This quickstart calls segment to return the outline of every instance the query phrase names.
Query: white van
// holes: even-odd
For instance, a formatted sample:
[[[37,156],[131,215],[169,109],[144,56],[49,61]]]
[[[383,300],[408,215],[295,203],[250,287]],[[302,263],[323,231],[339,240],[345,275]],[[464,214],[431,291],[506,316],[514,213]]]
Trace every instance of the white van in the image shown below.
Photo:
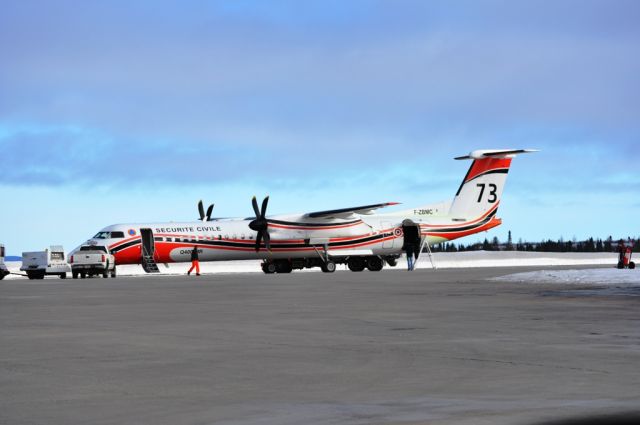
[[[5,257],[5,249],[4,245],[0,244],[0,280],[2,280],[5,276],[9,274],[9,272],[6,266],[4,261]]]
[[[65,259],[64,247],[60,246],[52,246],[44,251],[30,252],[22,252],[22,264],[21,271],[25,271],[29,279],[42,279],[47,275],[57,275],[62,279],[67,278],[67,273],[71,272],[71,268]]]

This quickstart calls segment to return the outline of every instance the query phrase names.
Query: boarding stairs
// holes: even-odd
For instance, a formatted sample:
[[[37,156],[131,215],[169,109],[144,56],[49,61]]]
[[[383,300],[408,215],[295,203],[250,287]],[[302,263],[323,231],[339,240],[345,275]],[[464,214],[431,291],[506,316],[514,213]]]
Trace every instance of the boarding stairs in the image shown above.
[[[153,256],[154,255],[143,255],[142,260],[142,264],[143,270],[147,273],[160,273],[160,271],[157,265]]]

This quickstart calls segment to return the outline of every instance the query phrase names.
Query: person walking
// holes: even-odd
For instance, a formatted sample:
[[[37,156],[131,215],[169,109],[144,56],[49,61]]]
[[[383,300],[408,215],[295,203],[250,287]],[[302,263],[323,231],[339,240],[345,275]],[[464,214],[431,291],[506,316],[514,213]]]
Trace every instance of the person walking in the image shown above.
[[[197,246],[194,246],[193,250],[191,252],[191,259],[192,265],[187,273],[189,276],[194,269],[195,267],[196,275],[196,276],[200,276],[199,257]]]

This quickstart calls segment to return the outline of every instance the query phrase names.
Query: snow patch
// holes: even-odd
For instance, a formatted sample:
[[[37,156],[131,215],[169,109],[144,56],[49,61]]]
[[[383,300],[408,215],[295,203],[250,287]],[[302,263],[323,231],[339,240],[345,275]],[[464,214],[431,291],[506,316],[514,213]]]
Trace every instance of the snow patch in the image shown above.
[[[437,268],[461,268],[539,266],[596,265],[617,265],[618,258],[616,253],[562,253],[540,252],[502,251],[468,251],[467,252],[437,253],[432,255]],[[431,268],[428,254],[423,253],[419,259],[417,269]],[[399,261],[404,260],[403,256]]]
[[[573,284],[594,285],[617,286],[631,287],[640,286],[640,271],[636,270],[622,269],[612,268],[583,269],[577,270],[544,270],[529,272],[511,274],[494,278],[491,280],[512,282],[531,283],[550,283]]]

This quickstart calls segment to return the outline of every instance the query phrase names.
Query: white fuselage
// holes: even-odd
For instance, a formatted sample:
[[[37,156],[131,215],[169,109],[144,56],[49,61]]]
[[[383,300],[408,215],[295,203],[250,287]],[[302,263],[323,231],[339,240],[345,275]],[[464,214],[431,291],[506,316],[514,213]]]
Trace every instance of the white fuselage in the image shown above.
[[[409,216],[406,212],[402,215],[383,214],[369,215],[354,215],[349,218],[315,219],[300,215],[284,215],[268,217],[268,229],[271,236],[271,251],[267,250],[263,242],[256,252],[256,233],[247,226],[252,219],[214,219],[207,221],[131,224],[116,224],[103,229],[87,243],[107,246],[116,259],[116,264],[140,264],[142,256],[142,246],[141,229],[151,229],[155,261],[159,263],[184,262],[190,261],[191,250],[197,246],[200,261],[220,261],[224,260],[306,258],[327,253],[332,256],[368,255],[389,256],[401,254],[404,241],[402,222]],[[449,240],[494,227],[501,222],[494,217],[495,211],[479,219],[462,223],[454,221],[447,217],[437,217],[424,214],[422,208],[409,218],[419,227],[421,238],[427,237],[427,242],[431,244]]]

